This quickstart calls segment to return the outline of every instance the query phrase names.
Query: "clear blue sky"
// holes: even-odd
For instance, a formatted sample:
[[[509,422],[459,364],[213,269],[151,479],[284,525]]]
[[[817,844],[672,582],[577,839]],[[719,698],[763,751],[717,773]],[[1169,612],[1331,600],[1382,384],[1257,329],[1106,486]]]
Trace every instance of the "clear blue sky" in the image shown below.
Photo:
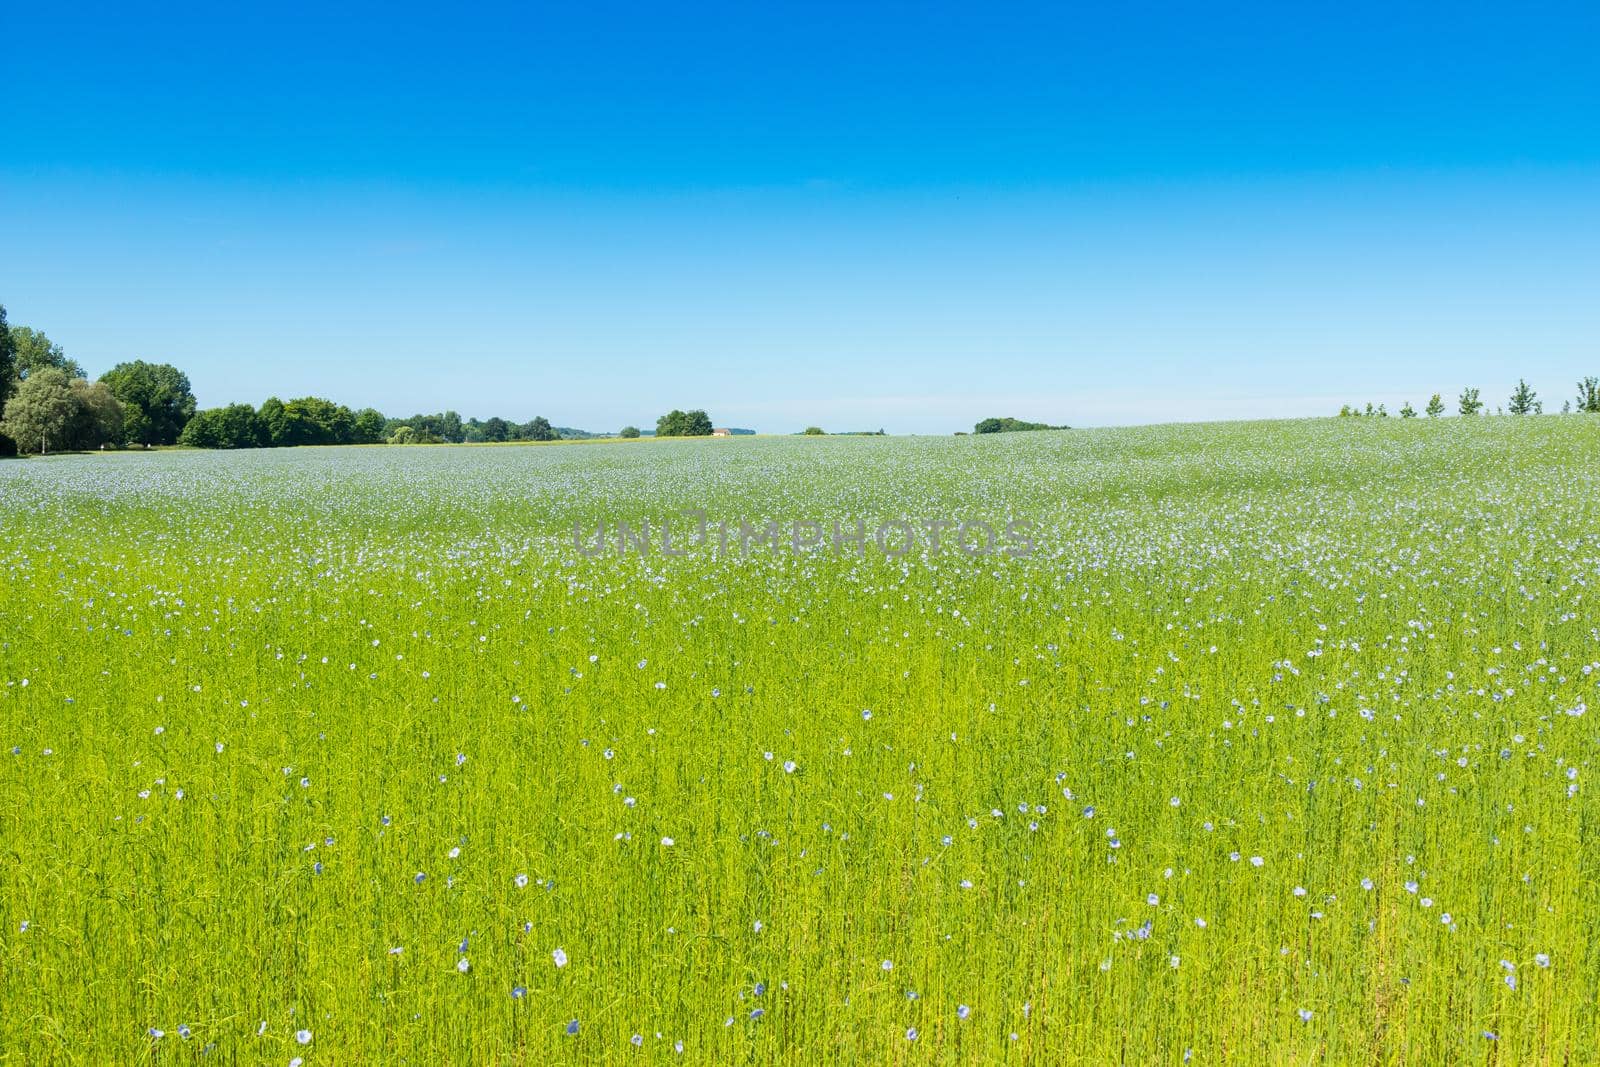
[[[5,46],[0,92],[0,297],[14,321],[44,329],[94,374],[127,357],[172,361],[189,373],[202,405],[313,393],[399,415],[445,408],[598,429],[649,423],[667,407],[707,406],[720,426],[948,432],[992,413],[1087,424],[1330,413],[1343,401],[1415,401],[1475,383],[1494,404],[1522,374],[1557,408],[1578,376],[1600,371],[1600,6],[1335,4],[1316,12],[1303,5],[695,4],[462,7],[260,5],[0,4]]]

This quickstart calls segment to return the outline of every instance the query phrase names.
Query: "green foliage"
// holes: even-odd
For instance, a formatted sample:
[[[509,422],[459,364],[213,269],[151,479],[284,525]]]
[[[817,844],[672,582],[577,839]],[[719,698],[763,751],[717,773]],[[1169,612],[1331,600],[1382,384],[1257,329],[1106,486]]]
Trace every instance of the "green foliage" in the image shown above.
[[[537,442],[558,440],[559,436],[546,418],[542,416],[537,416],[519,430],[518,439]]]
[[[821,436],[825,435],[825,431],[821,428],[817,426],[807,426],[802,432],[802,436]]]
[[[1519,379],[1518,385],[1512,394],[1507,405],[1509,412],[1513,415],[1526,415],[1541,412],[1543,407],[1537,399],[1537,395],[1528,385],[1525,380]]]
[[[90,382],[70,375],[65,367],[36,365],[26,380],[19,382],[0,419],[0,431],[23,452],[83,450],[122,443],[122,406],[102,382]]]
[[[1600,413],[1600,379],[1593,376],[1588,376],[1578,383],[1578,394],[1575,406],[1577,411],[1584,413]]]
[[[696,409],[686,412],[678,409],[674,409],[657,420],[656,437],[709,436],[713,430],[713,423],[704,410]]]
[[[247,404],[237,403],[221,408],[198,411],[187,423],[178,443],[185,446],[201,448],[234,449],[266,447],[271,444],[271,436],[265,421],[255,409]]]
[[[364,444],[373,444],[382,442],[385,436],[386,420],[383,414],[375,409],[368,407],[355,413],[353,443]]]
[[[1445,412],[1446,406],[1439,393],[1433,393],[1425,409],[1426,414],[1430,418],[1436,418],[1440,416]]]
[[[72,378],[63,370],[55,366],[36,370],[20,383],[6,405],[0,421],[0,430],[15,443],[21,452],[28,454],[71,448],[67,433],[79,415],[79,401],[71,386]]]
[[[3,410],[4,404],[9,394],[13,379],[16,375],[15,346],[7,320],[5,306],[0,304],[0,410]]]
[[[85,375],[80,365],[66,355],[60,345],[50,341],[45,334],[24,326],[11,326],[9,332],[14,355],[14,371],[19,379],[24,380],[35,372],[51,368],[61,370],[70,378],[81,378]]]
[[[4,305],[0,305],[0,416],[3,416],[4,408],[14,386],[15,372],[14,349]],[[0,455],[8,455],[14,453],[16,445],[0,431]]]
[[[324,398],[306,397],[284,402],[274,397],[263,402],[259,412],[246,403],[200,412],[188,421],[179,443],[192,447],[225,449],[380,443],[391,434],[381,413],[369,408],[357,413],[345,406]]]
[[[1008,417],[991,417],[982,420],[975,425],[973,432],[977,434],[1065,429],[1069,427],[1024,421]]]
[[[1416,418],[1418,413],[1407,400],[1399,411],[1400,417],[1407,419]]]
[[[1458,400],[1458,413],[1463,416],[1476,416],[1484,409],[1484,404],[1479,398],[1479,389],[1468,387],[1463,390]]]
[[[176,443],[185,425],[196,409],[196,402],[187,376],[170,364],[152,364],[141,360],[118,364],[101,377],[123,406],[125,439],[129,444],[168,445]]]
[[[411,427],[416,433],[416,443],[463,443],[466,439],[466,428],[458,414],[452,410],[429,415],[417,414],[405,419],[390,419],[386,425],[386,434],[392,439],[395,430],[403,425]]]
[[[324,398],[305,397],[287,401],[284,406],[285,440],[273,442],[282,445],[334,445],[355,443],[355,415],[349,408]]]
[[[619,434],[620,437],[626,439],[635,439],[640,437],[640,432],[637,427],[630,425],[622,428]]]
[[[88,381],[80,376],[69,380],[75,409],[66,431],[67,447],[75,449],[93,449],[120,445],[123,440],[124,409],[105,383]]]

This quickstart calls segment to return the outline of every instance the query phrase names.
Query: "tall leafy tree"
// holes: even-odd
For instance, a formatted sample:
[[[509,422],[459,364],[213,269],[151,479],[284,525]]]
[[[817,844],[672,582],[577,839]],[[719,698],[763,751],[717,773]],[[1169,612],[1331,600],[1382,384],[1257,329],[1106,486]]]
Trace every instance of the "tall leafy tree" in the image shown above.
[[[369,407],[356,413],[354,422],[355,442],[365,444],[379,443],[384,440],[387,421],[381,412]]]
[[[1426,413],[1429,418],[1437,418],[1445,412],[1446,407],[1439,393],[1434,393],[1431,398],[1425,409]]]
[[[196,409],[196,402],[187,376],[170,364],[152,364],[141,360],[118,364],[101,377],[124,407],[125,437],[129,444],[160,445],[175,444],[185,425]]]
[[[1479,397],[1479,389],[1468,387],[1463,390],[1458,399],[1458,413],[1463,416],[1474,416],[1479,414],[1485,406]]]
[[[17,378],[24,380],[35,372],[52,368],[63,371],[70,378],[81,378],[85,376],[81,366],[75,361],[67,357],[60,345],[53,342],[43,333],[24,326],[11,326],[9,330]]]
[[[6,401],[9,396],[16,372],[13,341],[7,324],[5,307],[0,304],[0,412],[2,412]]]
[[[0,304],[0,417],[3,417],[4,408],[15,382],[15,366],[11,336],[6,320],[6,309]],[[0,429],[0,455],[13,455],[16,450],[15,443]]]
[[[33,453],[68,447],[68,431],[77,412],[77,405],[67,373],[59,368],[49,367],[32,374],[20,384],[5,406],[4,416],[0,420],[0,431],[13,440],[23,453]]]
[[[707,413],[700,408],[685,412],[676,408],[658,419],[656,433],[657,437],[694,436],[709,436],[713,431],[713,425]]]
[[[74,449],[93,449],[111,445],[120,445],[123,439],[123,407],[104,382],[90,382],[83,378],[71,378],[68,383],[73,396],[74,410],[66,429],[65,446]]]
[[[266,444],[270,449],[283,444],[288,436],[288,423],[283,412],[283,402],[276,397],[267,397],[261,404],[261,429],[267,437]]]

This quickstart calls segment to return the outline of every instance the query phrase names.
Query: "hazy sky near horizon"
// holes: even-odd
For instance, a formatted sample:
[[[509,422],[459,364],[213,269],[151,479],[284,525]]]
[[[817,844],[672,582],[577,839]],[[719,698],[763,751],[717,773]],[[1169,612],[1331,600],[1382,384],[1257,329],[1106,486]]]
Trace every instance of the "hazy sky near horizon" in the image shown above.
[[[602,430],[652,421],[668,407],[706,407],[720,426],[947,432],[997,414],[1079,425],[1331,413],[1344,402],[1416,403],[1475,384],[1493,406],[1524,376],[1553,410],[1600,358],[1600,5],[1175,5],[777,4],[436,6],[280,4],[249,14],[206,5],[7,5],[4,88],[0,88],[0,298],[13,321],[43,329],[94,375],[128,357],[171,361],[188,372],[202,405],[314,394],[399,415],[444,409]]]

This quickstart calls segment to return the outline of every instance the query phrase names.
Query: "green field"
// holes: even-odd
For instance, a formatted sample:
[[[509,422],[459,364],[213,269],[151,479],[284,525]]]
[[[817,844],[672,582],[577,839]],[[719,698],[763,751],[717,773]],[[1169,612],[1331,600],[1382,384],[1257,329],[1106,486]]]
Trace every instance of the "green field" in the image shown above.
[[[937,438],[755,439],[508,448],[360,448],[71,456],[0,463],[0,1055],[8,1063],[221,1062],[1180,1063],[1591,1063],[1600,1060],[1600,818],[1600,417],[1330,420]],[[1033,554],[853,550],[694,546],[682,557],[579,553],[573,523],[651,520],[691,507],[729,521],[1032,520]]]

